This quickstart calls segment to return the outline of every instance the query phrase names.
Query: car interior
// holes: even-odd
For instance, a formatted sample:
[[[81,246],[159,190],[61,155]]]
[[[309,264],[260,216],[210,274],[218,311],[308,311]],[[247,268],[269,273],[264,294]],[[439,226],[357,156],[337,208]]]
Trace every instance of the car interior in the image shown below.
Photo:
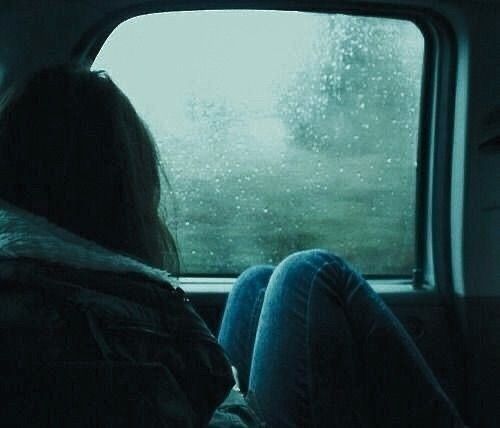
[[[253,264],[275,264],[292,252],[312,248],[326,248],[343,256],[361,271],[407,329],[468,427],[497,427],[500,420],[500,60],[500,2],[496,0],[241,0],[237,1],[201,0],[6,0],[0,3],[0,95],[32,72],[53,64],[77,63],[94,70],[105,70],[132,101],[157,141],[169,184],[162,196],[170,226],[180,250],[179,283],[214,334],[218,332],[227,297],[238,274]],[[127,414],[123,427],[134,419],[126,400],[154,383],[162,367],[151,364],[139,373],[133,365],[121,364],[112,371],[102,365],[74,364],[48,366],[45,372],[19,374],[7,365],[2,366],[2,401],[8,400],[13,426],[31,426],[24,410],[28,399],[33,413],[42,414],[50,402],[92,414],[87,426],[105,426],[108,413]],[[57,381],[50,397],[41,397],[38,384],[70,377],[81,387],[76,391]],[[17,402],[12,388],[20,383],[26,387]],[[105,391],[124,391],[110,401]],[[75,426],[67,411],[66,425]]]

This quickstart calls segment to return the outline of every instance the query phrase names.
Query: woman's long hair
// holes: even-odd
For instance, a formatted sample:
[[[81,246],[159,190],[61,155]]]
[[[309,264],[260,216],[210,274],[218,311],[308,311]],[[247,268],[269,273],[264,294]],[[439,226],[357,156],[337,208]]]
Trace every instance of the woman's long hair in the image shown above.
[[[178,273],[179,259],[174,239],[168,230],[160,209],[162,184],[168,184],[161,167],[155,142],[129,100],[104,72],[95,72],[73,66],[55,66],[37,72],[19,86],[14,88],[6,98],[0,114],[0,198],[43,217],[60,226],[107,248],[133,257],[153,266]]]

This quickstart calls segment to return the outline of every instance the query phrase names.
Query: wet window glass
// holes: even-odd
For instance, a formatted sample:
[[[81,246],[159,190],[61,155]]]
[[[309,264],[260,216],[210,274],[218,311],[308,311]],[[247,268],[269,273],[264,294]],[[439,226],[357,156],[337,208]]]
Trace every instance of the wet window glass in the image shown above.
[[[293,251],[315,247],[329,249],[344,257],[366,274],[409,275],[414,265],[417,148],[424,38],[412,22],[382,18],[275,11],[198,11],[164,13],[137,17],[119,25],[103,45],[92,68],[106,70],[130,98],[157,141],[171,189],[164,188],[163,203],[168,213],[168,224],[180,248],[182,272],[187,275],[231,275],[257,263],[274,264]]]

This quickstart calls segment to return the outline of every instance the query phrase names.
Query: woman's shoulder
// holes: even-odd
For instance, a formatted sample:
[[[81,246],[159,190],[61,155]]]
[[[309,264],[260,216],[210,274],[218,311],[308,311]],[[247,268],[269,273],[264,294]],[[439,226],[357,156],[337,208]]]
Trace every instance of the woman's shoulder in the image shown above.
[[[168,282],[155,280],[137,272],[116,272],[108,270],[97,270],[84,267],[75,267],[64,263],[54,262],[31,258],[18,257],[16,258],[0,258],[0,278],[3,282],[20,283],[27,287],[31,285],[39,287],[40,282],[55,283],[69,285],[102,294],[112,295],[150,306],[155,306],[158,301],[158,295],[162,296],[177,295],[176,289]]]
[[[18,259],[14,260],[0,260],[0,283],[22,294],[26,292],[41,293],[49,306],[64,309],[61,317],[82,311],[89,319],[90,332],[94,334],[100,350],[113,360],[120,361],[131,359],[138,362],[153,361],[162,363],[185,395],[196,419],[206,424],[215,407],[222,401],[233,383],[229,363],[224,352],[185,296],[174,288],[141,276],[109,272],[100,272],[36,260]]]

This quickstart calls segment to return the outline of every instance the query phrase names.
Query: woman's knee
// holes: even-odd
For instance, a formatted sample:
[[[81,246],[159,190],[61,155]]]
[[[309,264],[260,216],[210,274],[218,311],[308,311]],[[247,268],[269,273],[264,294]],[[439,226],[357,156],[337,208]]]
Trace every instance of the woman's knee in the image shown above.
[[[274,268],[269,265],[256,265],[248,268],[239,275],[234,284],[231,291],[231,295],[253,295],[261,290],[266,288]]]
[[[226,304],[219,334],[219,340],[225,343],[231,341],[235,338],[230,337],[233,331],[242,328],[241,320],[247,320],[246,323],[250,322],[255,315],[255,313],[260,311],[260,301],[269,281],[269,279],[273,271],[273,267],[265,265],[259,265],[246,269],[236,280],[229,294]],[[250,327],[248,325],[243,327],[245,330]]]
[[[320,270],[327,266],[337,271],[345,270],[347,266],[346,262],[341,257],[330,251],[322,249],[311,249],[307,250],[299,251],[287,256],[275,269],[301,275],[317,275]]]
[[[293,288],[299,288],[303,291],[309,292],[317,286],[330,291],[334,291],[340,288],[342,292],[343,287],[354,272],[342,258],[334,253],[323,249],[312,249],[297,252],[290,255],[283,260],[275,269],[270,282],[270,286],[274,289],[281,289],[279,294],[291,292]]]
[[[333,252],[325,249],[318,248],[314,248],[295,252],[286,257],[283,261],[288,263],[288,261],[296,263],[319,263],[330,262],[345,263],[342,258]]]

